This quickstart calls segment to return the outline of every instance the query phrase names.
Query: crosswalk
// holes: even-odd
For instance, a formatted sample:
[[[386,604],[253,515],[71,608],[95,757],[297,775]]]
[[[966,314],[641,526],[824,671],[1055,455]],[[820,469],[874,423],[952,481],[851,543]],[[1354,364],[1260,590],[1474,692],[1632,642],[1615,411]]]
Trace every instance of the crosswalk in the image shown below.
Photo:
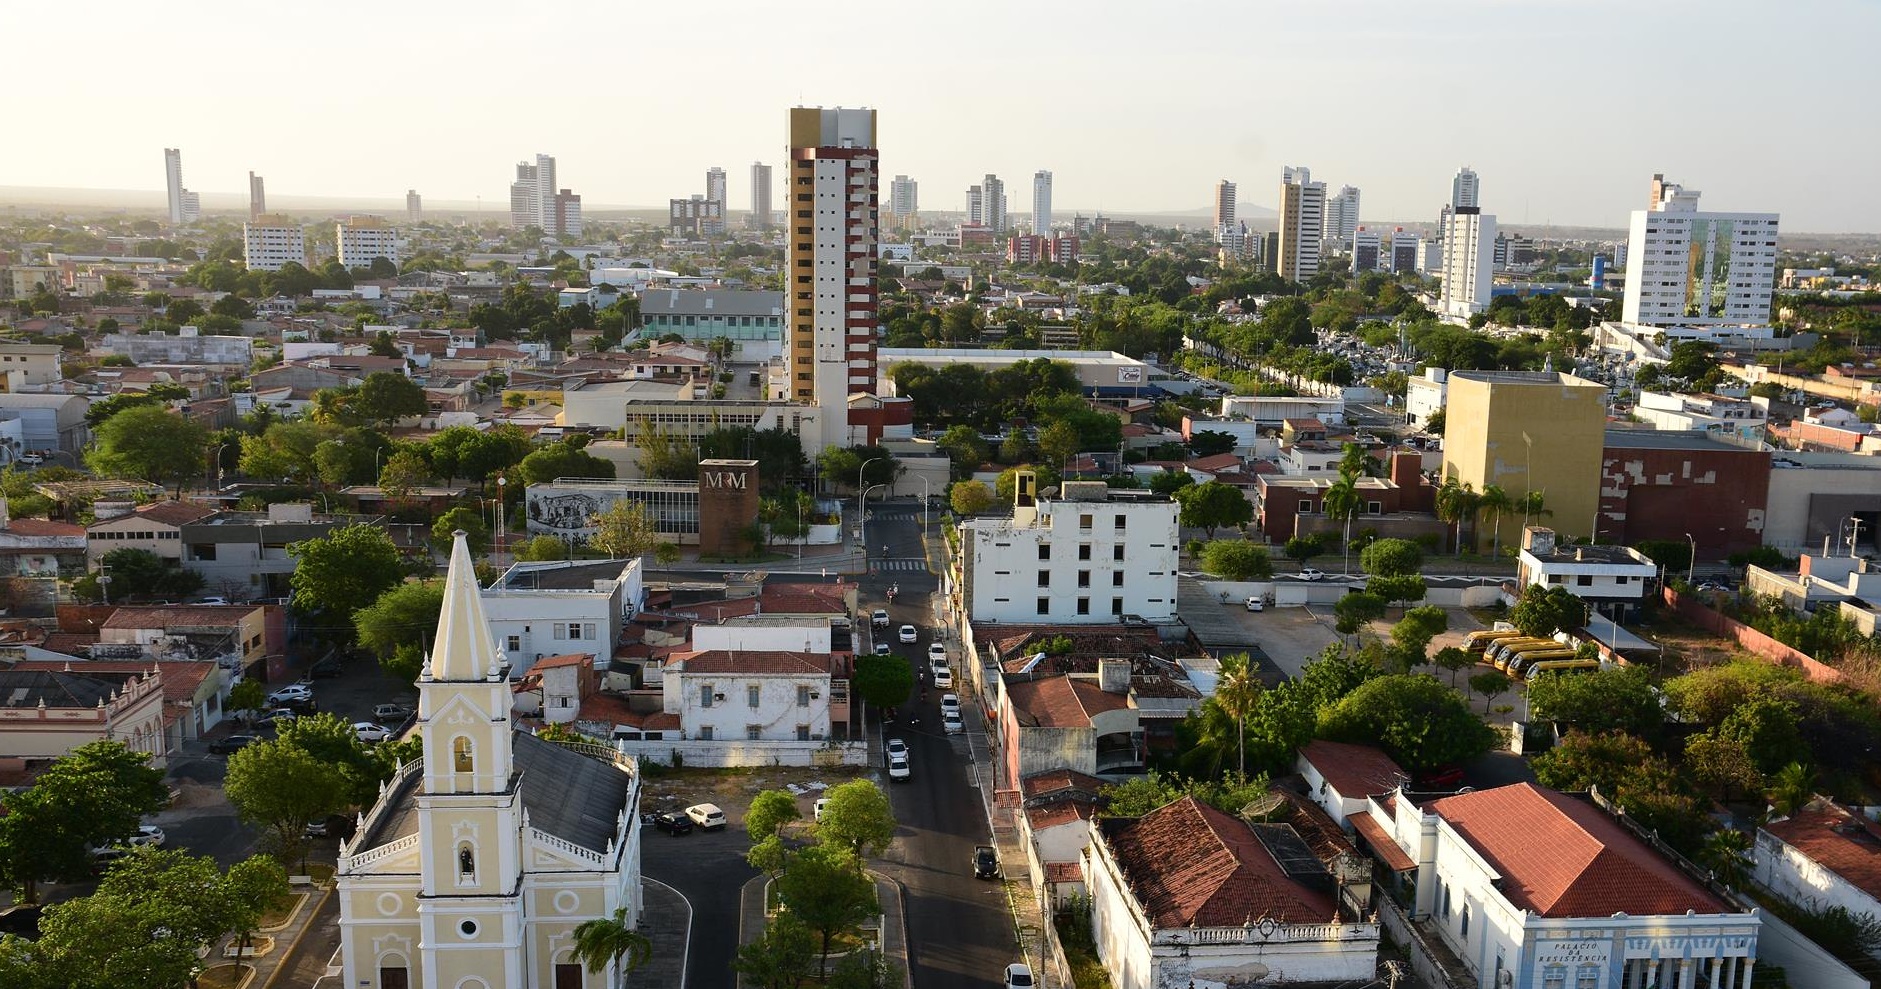
[[[894,558],[882,559],[878,558],[871,561],[871,565],[881,572],[923,572],[927,570],[927,561],[923,558]]]

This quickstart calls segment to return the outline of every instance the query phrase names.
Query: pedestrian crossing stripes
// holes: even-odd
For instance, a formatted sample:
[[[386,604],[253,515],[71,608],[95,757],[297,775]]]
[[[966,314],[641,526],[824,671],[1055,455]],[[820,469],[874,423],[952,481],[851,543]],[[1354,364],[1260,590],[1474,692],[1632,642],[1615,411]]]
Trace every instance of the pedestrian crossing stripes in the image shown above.
[[[875,559],[871,563],[878,571],[926,571],[928,562],[923,558]]]

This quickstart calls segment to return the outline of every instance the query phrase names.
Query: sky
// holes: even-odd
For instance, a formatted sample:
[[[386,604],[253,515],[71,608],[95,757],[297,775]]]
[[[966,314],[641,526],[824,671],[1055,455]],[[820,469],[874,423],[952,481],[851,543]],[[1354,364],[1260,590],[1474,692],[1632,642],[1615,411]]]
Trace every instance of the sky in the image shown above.
[[[1546,224],[1624,227],[1656,171],[1703,194],[1703,209],[1781,213],[1785,232],[1881,232],[1881,130],[1869,115],[1881,70],[1868,47],[1881,29],[1876,0],[1708,0],[1363,0],[1283,3],[1266,0],[955,0],[946,3],[714,2],[331,2],[317,5],[187,0],[176,3],[106,1],[83,5],[83,25],[37,21],[44,40],[8,46],[8,75],[32,117],[0,143],[0,185],[162,191],[164,147],[182,148],[185,185],[205,194],[245,194],[248,170],[264,175],[270,195],[399,199],[412,187],[432,202],[480,200],[490,212],[505,210],[514,163],[547,152],[586,206],[663,208],[666,199],[703,192],[707,167],[726,168],[732,209],[748,209],[750,162],[782,163],[790,105],[875,107],[884,175],[916,178],[923,211],[964,209],[965,189],[990,171],[1004,178],[1011,212],[1029,213],[1034,171],[1053,171],[1055,212],[1178,212],[1210,206],[1216,181],[1236,180],[1241,202],[1272,208],[1284,165],[1305,165],[1330,188],[1360,187],[1363,222],[1434,221],[1460,165],[1481,175],[1483,207],[1508,228]]]

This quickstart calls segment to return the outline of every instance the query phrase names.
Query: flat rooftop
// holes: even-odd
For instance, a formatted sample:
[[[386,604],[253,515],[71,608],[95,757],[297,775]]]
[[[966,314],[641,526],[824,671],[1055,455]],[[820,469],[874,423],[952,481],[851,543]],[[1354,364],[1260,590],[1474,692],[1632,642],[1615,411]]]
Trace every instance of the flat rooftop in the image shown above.
[[[1721,441],[1702,431],[1634,429],[1607,429],[1604,436],[1604,447],[1622,449],[1670,449],[1703,450],[1717,452],[1739,452],[1747,454],[1768,456],[1768,452],[1756,450]]]
[[[572,563],[518,564],[511,567],[504,573],[492,590],[528,591],[533,590],[592,590],[595,580],[617,580],[630,561],[624,560],[576,561]]]

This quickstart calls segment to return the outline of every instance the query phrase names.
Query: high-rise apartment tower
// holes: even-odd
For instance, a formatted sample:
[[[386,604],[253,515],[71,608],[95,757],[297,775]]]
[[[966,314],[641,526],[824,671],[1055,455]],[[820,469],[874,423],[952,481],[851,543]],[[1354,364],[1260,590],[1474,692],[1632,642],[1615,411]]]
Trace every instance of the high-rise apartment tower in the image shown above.
[[[1326,199],[1325,184],[1311,180],[1310,169],[1303,167],[1288,167],[1283,170],[1276,262],[1273,269],[1287,280],[1304,282],[1317,274],[1319,269]]]
[[[879,157],[875,110],[863,108],[792,107],[789,134],[790,269],[786,347],[790,397],[798,403],[817,406],[820,437],[804,437],[806,451],[852,444],[848,410],[850,396],[870,394],[876,389],[877,269]]]
[[[1034,176],[1033,206],[1032,221],[1033,233],[1042,236],[1050,233],[1052,218],[1052,173],[1048,170],[1038,170]]]

